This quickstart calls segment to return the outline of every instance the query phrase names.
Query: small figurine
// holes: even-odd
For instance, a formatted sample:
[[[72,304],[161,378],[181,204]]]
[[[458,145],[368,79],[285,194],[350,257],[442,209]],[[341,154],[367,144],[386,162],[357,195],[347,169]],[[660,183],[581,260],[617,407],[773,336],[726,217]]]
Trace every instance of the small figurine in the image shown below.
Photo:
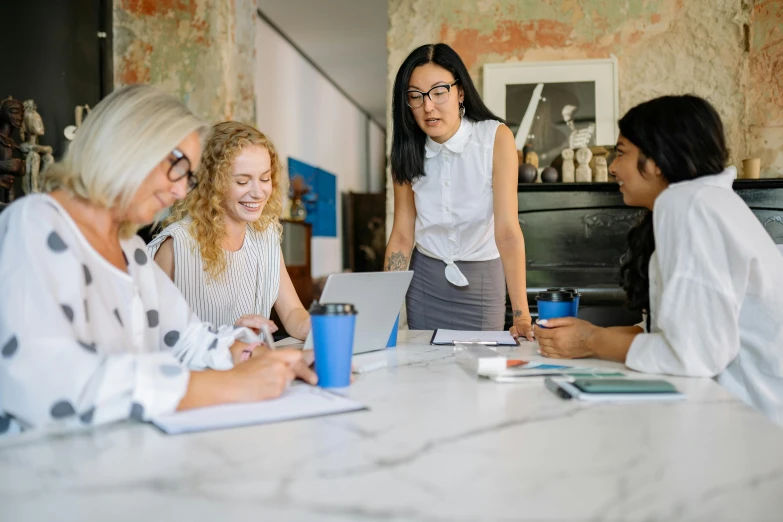
[[[525,159],[525,163],[526,163],[533,165],[537,170],[539,167],[539,156],[535,152],[531,151],[526,154]]]
[[[572,149],[564,149],[561,154],[563,161],[561,169],[563,182],[575,182],[575,176],[574,153]]]
[[[607,160],[605,156],[597,156],[595,159],[595,168],[594,181],[599,182],[608,182],[608,171]]]
[[[589,148],[584,147],[577,150],[575,155],[578,165],[575,172],[575,180],[578,182],[592,182],[592,173],[589,164],[593,154]]]
[[[24,120],[20,130],[20,136],[23,141],[19,147],[21,151],[26,157],[26,167],[23,179],[23,190],[27,194],[39,191],[39,173],[45,170],[54,161],[52,147],[38,144],[38,138],[44,134],[44,124],[33,100],[25,100],[24,105]]]
[[[24,108],[23,103],[10,97],[0,101],[0,208],[14,200],[13,187],[15,177],[21,177],[24,173],[24,163],[21,159],[13,157],[15,152],[20,149],[12,137],[13,132],[22,126],[24,114]]]

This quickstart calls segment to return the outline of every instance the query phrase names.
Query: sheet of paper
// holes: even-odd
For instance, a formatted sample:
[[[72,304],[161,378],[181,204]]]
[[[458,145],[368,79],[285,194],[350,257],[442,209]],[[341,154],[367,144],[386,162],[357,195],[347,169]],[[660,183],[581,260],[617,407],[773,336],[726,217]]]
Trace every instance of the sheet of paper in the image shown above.
[[[366,409],[364,405],[350,399],[304,383],[297,383],[288,389],[280,398],[254,403],[228,404],[179,412],[153,419],[152,423],[166,433],[175,434],[278,422],[301,418],[328,415]]]
[[[514,346],[518,344],[508,331],[468,331],[437,329],[430,343],[436,345],[451,345],[456,341],[492,343],[502,346]]]
[[[500,382],[510,382],[517,379],[550,375],[568,375],[574,377],[621,377],[625,375],[615,370],[609,370],[590,367],[584,367],[514,359],[509,359],[502,357],[478,358],[477,375],[489,377]],[[499,380],[495,377],[504,377]]]

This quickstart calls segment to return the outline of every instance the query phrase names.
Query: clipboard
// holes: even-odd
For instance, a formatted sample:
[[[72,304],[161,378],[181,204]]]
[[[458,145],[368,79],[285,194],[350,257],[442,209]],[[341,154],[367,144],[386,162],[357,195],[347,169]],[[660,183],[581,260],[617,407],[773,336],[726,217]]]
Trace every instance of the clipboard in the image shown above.
[[[511,335],[508,331],[466,331],[442,329],[436,329],[433,334],[429,344],[439,346],[453,346],[455,342],[462,344],[466,344],[490,346],[518,346],[519,343]]]

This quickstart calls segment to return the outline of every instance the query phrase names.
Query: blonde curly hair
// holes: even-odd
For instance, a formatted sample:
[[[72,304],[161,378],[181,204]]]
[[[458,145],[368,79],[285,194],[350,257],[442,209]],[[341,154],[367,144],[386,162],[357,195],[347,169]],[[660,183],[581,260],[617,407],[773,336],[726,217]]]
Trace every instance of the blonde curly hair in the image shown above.
[[[275,147],[265,135],[253,127],[233,121],[216,124],[211,130],[203,150],[200,167],[197,172],[198,185],[172,207],[171,214],[165,221],[164,226],[179,221],[188,216],[192,218],[189,229],[191,236],[196,240],[205,271],[214,279],[218,279],[226,272],[227,256],[221,245],[227,234],[225,226],[226,206],[226,197],[232,175],[232,165],[244,146],[260,146],[266,149],[270,155],[273,190],[263,209],[260,218],[249,225],[260,233],[273,225],[282,239],[282,226],[279,220],[282,213],[284,197],[288,190],[288,178],[282,167]]]

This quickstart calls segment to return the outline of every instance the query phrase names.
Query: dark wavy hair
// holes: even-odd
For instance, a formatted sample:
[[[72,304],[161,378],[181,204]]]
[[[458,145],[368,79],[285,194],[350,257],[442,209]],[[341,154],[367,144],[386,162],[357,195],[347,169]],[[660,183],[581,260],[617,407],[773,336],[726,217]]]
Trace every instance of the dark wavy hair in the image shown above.
[[[693,95],[659,97],[635,106],[619,121],[620,134],[640,149],[638,170],[644,176],[644,168],[648,159],[653,160],[660,170],[663,176],[670,184],[721,173],[725,168],[729,156],[722,122],[718,113],[708,101]],[[620,272],[621,282],[627,296],[629,309],[648,314],[648,331],[650,323],[649,280],[648,270],[650,258],[655,249],[652,211],[644,213],[639,223],[628,234],[628,249],[623,258]]]
[[[438,43],[420,46],[407,57],[398,70],[393,87],[392,104],[393,131],[392,135],[391,170],[394,181],[399,184],[409,183],[424,175],[424,163],[426,135],[418,125],[407,103],[407,94],[410,78],[415,68],[425,64],[432,63],[450,71],[458,85],[463,89],[465,116],[473,121],[497,120],[503,121],[489,110],[481,99],[463,62],[457,53],[448,44]]]

